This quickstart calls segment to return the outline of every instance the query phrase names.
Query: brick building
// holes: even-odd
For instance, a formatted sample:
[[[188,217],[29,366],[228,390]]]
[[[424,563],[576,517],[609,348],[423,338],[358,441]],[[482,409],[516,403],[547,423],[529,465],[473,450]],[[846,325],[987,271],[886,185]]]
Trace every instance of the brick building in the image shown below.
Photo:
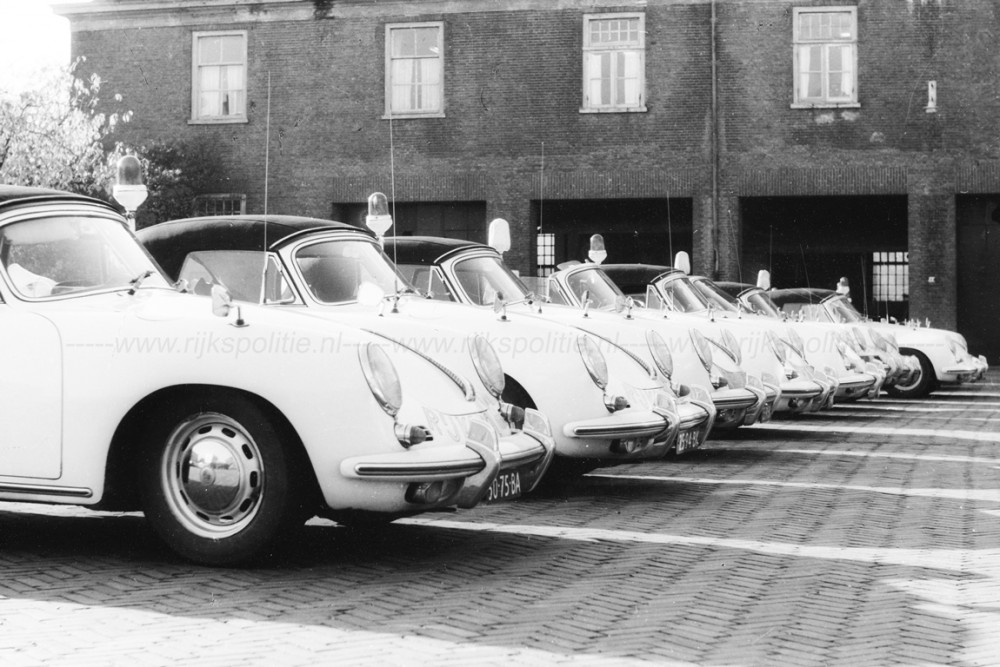
[[[604,233],[610,261],[668,262],[678,249],[691,252],[695,272],[752,282],[760,268],[771,268],[776,285],[810,284],[832,288],[840,276],[849,277],[855,302],[873,315],[910,316],[964,332],[974,351],[1000,356],[1000,304],[991,287],[1000,283],[1000,107],[997,3],[980,0],[408,0],[175,0],[98,0],[58,8],[72,22],[73,50],[135,114],[123,137],[135,145],[161,139],[214,142],[227,166],[196,203],[201,209],[241,208],[270,211],[360,221],[368,193],[381,189],[395,201],[396,233],[446,234],[484,240],[487,221],[499,216],[511,221],[514,243],[507,260],[529,274],[566,259],[583,259],[590,234]]]

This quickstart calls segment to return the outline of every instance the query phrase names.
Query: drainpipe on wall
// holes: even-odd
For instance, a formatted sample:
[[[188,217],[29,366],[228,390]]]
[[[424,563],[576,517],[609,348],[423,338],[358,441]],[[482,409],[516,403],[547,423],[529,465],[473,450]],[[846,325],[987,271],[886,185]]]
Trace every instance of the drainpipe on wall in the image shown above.
[[[719,185],[718,87],[717,52],[716,34],[717,26],[716,0],[711,0],[711,140],[712,182],[711,205],[712,263],[712,279],[719,279],[719,217],[718,213]]]

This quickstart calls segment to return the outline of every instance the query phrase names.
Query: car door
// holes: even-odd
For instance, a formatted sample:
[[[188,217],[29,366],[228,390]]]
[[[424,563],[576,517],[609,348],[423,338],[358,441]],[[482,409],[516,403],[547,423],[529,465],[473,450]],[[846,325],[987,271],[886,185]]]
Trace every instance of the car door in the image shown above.
[[[51,321],[35,313],[14,308],[0,301],[0,477],[55,479],[61,475],[62,421],[62,353],[59,333]]]

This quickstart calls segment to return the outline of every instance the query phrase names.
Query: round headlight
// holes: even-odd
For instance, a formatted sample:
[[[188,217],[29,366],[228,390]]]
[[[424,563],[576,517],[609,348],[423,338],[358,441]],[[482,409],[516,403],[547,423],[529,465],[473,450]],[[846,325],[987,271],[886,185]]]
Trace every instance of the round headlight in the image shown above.
[[[722,332],[721,339],[724,345],[727,349],[731,357],[736,364],[742,364],[742,355],[739,343],[734,334],[729,329],[724,329]]]
[[[608,381],[608,370],[606,361],[602,353],[592,339],[584,335],[578,338],[578,348],[584,363],[591,377],[597,386],[603,390],[606,388]]]
[[[704,335],[696,329],[692,329],[690,335],[696,352],[703,365],[707,371],[711,372],[713,361],[711,348],[710,344]]]
[[[473,335],[470,344],[470,352],[473,363],[479,376],[490,394],[499,399],[505,386],[505,377],[501,362],[495,350],[486,338],[481,335]]]
[[[402,405],[402,390],[398,375],[387,353],[379,346],[371,343],[367,343],[359,348],[359,358],[364,375],[372,393],[383,410],[391,416],[395,417]]]
[[[765,335],[765,337],[772,351],[783,365],[787,359],[783,341],[782,342],[774,331],[768,330]]]
[[[805,358],[805,344],[800,334],[794,328],[788,327],[788,342],[792,348],[800,357]]]
[[[673,364],[672,355],[668,345],[662,336],[657,332],[653,330],[647,330],[646,335],[647,344],[654,362],[656,366],[659,370],[667,379],[671,378],[673,371]]]

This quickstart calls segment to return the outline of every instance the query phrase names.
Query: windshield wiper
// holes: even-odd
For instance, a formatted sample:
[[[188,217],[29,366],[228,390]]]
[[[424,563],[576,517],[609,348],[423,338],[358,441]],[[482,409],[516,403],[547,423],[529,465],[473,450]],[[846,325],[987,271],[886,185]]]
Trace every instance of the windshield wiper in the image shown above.
[[[134,295],[141,286],[144,281],[155,273],[153,270],[147,269],[141,273],[129,282],[131,286],[127,293],[130,295]]]

